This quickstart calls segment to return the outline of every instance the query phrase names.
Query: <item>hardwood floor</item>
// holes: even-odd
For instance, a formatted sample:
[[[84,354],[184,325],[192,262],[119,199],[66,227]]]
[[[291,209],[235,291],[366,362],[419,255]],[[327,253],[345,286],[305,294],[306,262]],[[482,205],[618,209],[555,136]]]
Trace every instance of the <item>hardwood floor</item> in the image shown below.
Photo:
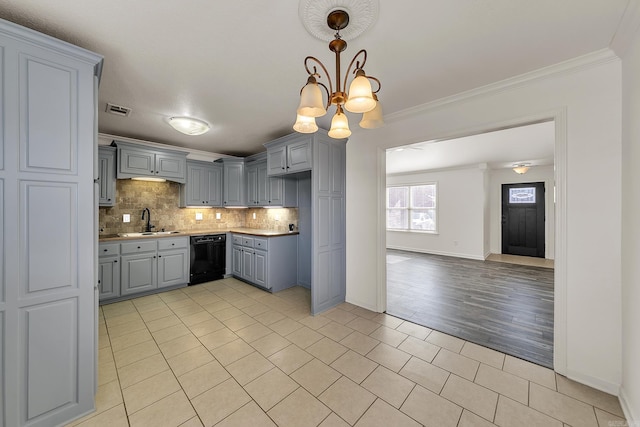
[[[388,249],[387,254],[387,313],[428,327],[547,367],[553,368],[553,324],[554,270],[549,268],[508,264],[501,262],[472,260]]]

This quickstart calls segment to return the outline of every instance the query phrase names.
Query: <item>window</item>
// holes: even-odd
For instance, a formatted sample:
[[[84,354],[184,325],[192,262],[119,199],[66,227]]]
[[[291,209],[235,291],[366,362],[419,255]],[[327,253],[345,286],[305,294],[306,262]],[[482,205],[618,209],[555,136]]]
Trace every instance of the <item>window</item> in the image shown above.
[[[437,230],[436,225],[436,202],[437,190],[435,182],[430,184],[408,186],[393,186],[387,187],[387,229],[392,230],[421,231],[434,232]]]

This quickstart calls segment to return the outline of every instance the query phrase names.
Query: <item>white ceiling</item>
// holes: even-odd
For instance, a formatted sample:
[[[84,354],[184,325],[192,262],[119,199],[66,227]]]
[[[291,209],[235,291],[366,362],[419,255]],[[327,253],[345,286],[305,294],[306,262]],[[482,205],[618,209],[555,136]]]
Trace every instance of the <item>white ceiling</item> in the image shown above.
[[[262,143],[291,132],[300,89],[307,79],[302,60],[308,55],[316,56],[332,71],[334,60],[325,43],[306,32],[298,16],[298,1],[128,0],[0,0],[0,17],[43,32],[104,55],[105,61],[99,96],[99,132],[217,153],[244,155],[263,151]],[[356,51],[365,47],[368,52],[367,73],[380,79],[383,85],[379,95],[386,115],[608,47],[619,31],[626,9],[638,0],[440,0],[395,2],[380,0],[378,20],[362,35],[350,43],[342,61],[347,62]],[[167,125],[167,118],[176,115],[190,115],[210,122],[213,130],[202,136],[182,136]],[[103,113],[107,102],[132,108],[132,116],[125,118]],[[318,0],[331,5],[340,4],[340,0]],[[351,115],[351,125],[355,127],[358,117]],[[325,128],[329,119],[319,122]]]
[[[394,174],[418,171],[476,166],[480,164],[486,164],[489,169],[511,168],[517,163],[526,163],[532,166],[552,165],[554,161],[555,129],[555,123],[550,121],[459,138],[439,141],[428,141],[387,150],[386,161],[387,174]]]

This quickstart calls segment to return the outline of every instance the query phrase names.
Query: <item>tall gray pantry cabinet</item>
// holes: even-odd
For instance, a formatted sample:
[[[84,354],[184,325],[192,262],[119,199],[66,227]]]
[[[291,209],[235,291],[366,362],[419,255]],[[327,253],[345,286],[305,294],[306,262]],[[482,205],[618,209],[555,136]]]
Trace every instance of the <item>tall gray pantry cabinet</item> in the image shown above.
[[[97,88],[102,62],[101,56],[0,19],[0,124],[0,272],[0,397],[0,423],[4,426],[53,426],[62,424],[92,410],[94,406],[96,349],[96,307],[95,268],[97,236],[96,219],[97,187],[94,183],[97,145]]]

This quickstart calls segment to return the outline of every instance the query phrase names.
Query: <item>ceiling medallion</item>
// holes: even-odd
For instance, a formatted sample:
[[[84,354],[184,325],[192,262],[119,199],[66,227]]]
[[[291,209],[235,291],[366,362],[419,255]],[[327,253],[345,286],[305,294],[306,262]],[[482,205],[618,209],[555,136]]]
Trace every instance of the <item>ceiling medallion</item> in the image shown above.
[[[315,37],[324,41],[330,41],[334,39],[335,31],[327,26],[327,16],[332,12],[336,10],[343,10],[350,16],[349,26],[341,30],[341,35],[344,40],[353,40],[364,32],[369,28],[377,21],[379,12],[379,0],[300,0],[299,7],[299,15],[302,22],[308,32]]]

